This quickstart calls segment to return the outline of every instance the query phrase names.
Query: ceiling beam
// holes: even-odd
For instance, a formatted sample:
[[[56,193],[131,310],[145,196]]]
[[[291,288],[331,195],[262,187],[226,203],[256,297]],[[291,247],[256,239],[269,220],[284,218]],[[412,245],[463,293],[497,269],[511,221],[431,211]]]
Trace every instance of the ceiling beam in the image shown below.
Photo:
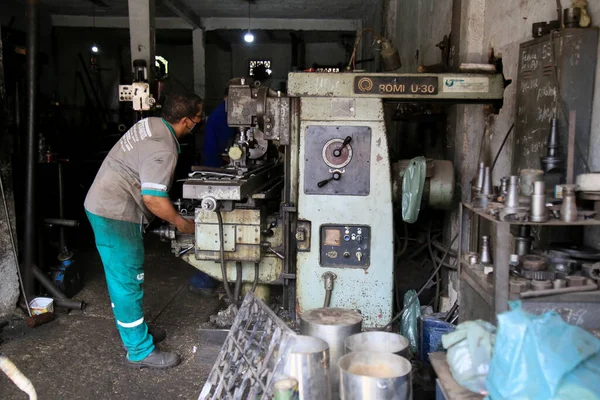
[[[259,30],[284,30],[307,31],[355,31],[361,27],[361,20],[345,19],[268,19],[257,18],[251,20],[252,29]],[[129,28],[129,22],[128,17],[108,17],[96,16],[94,21],[93,16],[56,15],[52,15],[52,26],[69,27],[90,27],[94,26],[98,28]],[[201,18],[202,25],[206,31],[221,30],[248,30],[248,18]],[[156,17],[155,21],[156,29],[195,29],[194,25],[179,17]]]
[[[189,24],[196,29],[204,29],[201,19],[185,4],[180,0],[158,0],[181,18],[185,20]]]

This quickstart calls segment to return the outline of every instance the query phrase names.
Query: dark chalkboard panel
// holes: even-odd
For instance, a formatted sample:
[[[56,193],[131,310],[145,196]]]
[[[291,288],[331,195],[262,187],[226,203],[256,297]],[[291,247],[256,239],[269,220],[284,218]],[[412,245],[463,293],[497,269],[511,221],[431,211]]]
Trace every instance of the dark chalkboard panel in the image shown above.
[[[560,156],[566,161],[568,137],[568,115],[571,110],[576,110],[576,140],[587,158],[589,146],[598,39],[598,28],[588,28],[584,29],[568,29],[520,44],[518,80],[517,85],[515,135],[513,157],[513,171],[516,175],[522,169],[528,168],[541,169],[540,158],[546,154],[546,143],[552,119],[554,115],[559,119],[560,139]],[[580,153],[575,150],[575,175],[585,172],[584,163]],[[564,106],[561,110],[559,95],[562,95]]]

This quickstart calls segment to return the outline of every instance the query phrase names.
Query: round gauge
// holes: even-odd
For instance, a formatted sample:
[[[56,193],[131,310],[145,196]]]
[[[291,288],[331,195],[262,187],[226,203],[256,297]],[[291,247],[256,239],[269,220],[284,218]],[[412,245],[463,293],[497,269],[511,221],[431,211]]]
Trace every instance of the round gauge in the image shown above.
[[[334,168],[342,168],[348,165],[351,161],[353,152],[350,144],[343,147],[339,156],[334,155],[335,150],[341,149],[339,148],[344,144],[344,139],[336,138],[337,139],[332,139],[325,144],[322,151],[322,156],[324,161],[329,167]]]

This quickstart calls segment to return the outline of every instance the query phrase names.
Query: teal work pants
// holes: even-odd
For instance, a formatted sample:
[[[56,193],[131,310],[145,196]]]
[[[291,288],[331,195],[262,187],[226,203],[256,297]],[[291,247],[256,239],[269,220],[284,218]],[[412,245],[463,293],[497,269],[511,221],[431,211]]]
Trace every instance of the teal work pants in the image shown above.
[[[87,215],[95,235],[95,242],[103,263],[112,308],[120,336],[128,351],[127,358],[132,361],[140,361],[150,354],[154,349],[153,338],[148,332],[148,327],[144,320],[142,304],[144,275],[143,267],[144,255],[143,239],[139,224],[105,218],[85,211]]]

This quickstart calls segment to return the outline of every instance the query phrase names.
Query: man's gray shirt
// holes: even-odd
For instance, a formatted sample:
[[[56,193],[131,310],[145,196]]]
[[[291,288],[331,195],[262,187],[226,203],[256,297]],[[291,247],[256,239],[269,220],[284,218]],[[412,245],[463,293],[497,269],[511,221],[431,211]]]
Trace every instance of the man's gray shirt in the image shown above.
[[[84,207],[90,213],[110,219],[138,223],[147,223],[153,218],[153,214],[148,210],[143,201],[142,195],[148,195],[168,198],[168,191],[171,185],[179,152],[179,144],[173,130],[164,119],[151,117],[138,122],[124,134],[111,150],[102,164],[85,200]]]

